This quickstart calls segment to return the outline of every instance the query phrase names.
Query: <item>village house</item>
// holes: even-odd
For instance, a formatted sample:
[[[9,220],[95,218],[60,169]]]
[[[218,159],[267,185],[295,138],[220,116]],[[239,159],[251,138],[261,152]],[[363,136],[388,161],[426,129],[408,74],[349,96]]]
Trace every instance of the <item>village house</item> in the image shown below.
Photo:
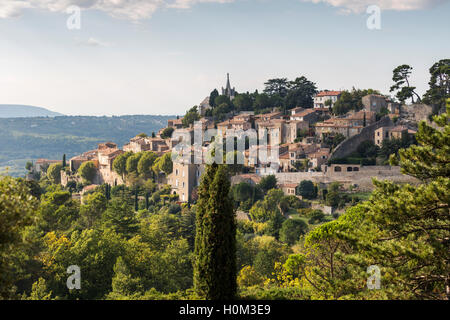
[[[33,171],[36,172],[41,172],[46,171],[51,164],[59,163],[62,164],[62,161],[60,160],[56,160],[42,159],[43,158],[39,159],[33,164]]]
[[[342,93],[341,91],[320,91],[314,98],[314,108],[321,109],[325,109],[325,108],[329,109],[333,108],[335,102],[338,100]],[[329,100],[331,101],[331,105],[327,106],[325,103]]]
[[[370,94],[363,97],[362,98],[362,103],[364,107],[364,110],[368,111],[372,111],[376,113],[380,112],[383,108],[387,108],[388,103],[386,97],[382,95],[376,94]]]
[[[232,186],[240,183],[247,183],[253,186],[255,186],[260,183],[261,179],[262,179],[260,175],[249,173],[251,174],[246,174],[236,175],[231,177],[231,184]]]
[[[282,112],[276,111],[274,111],[274,112],[262,114],[254,115],[255,121],[262,121],[262,122],[266,121],[270,121],[276,119],[281,119],[282,117]]]
[[[194,164],[192,157],[189,161],[181,159],[173,162],[173,170],[171,174],[167,177],[167,183],[171,186],[173,194],[177,194],[179,197],[179,201],[183,202],[187,202],[192,200],[192,190],[199,185],[201,176],[204,170],[204,164]]]
[[[310,124],[314,124],[319,118],[318,113],[313,109],[305,109],[307,110],[303,110],[296,113],[292,113],[290,116],[290,118],[291,120],[302,121],[306,122]]]
[[[159,156],[169,151],[169,146],[167,145],[165,140],[159,137],[145,137],[138,136],[131,138],[129,143],[123,146],[123,150],[126,152],[130,152],[137,153],[145,151],[150,151],[154,152]]]
[[[342,135],[347,138],[354,136],[360,133],[363,128],[376,122],[376,116],[375,112],[371,111],[361,111],[357,112],[352,112],[348,114],[344,117],[335,117],[315,124],[316,135],[323,139],[325,135],[335,134],[338,133]]]
[[[175,129],[179,129],[183,128],[183,124],[182,122],[183,118],[176,118],[178,119],[174,119],[168,120],[168,121],[167,127],[173,127]]]
[[[116,157],[125,151],[118,149],[117,144],[110,142],[98,144],[98,148],[74,157],[69,160],[69,167],[72,174],[68,174],[63,171],[61,177],[61,182],[64,186],[71,180],[78,181],[74,175],[81,165],[85,162],[91,161],[95,165],[97,172],[93,182],[95,184],[99,184],[106,183],[112,185],[124,184],[121,176],[116,173],[113,169],[113,163]]]
[[[286,196],[296,196],[296,189],[298,185],[294,183],[280,183],[282,184],[278,184],[278,186],[283,192]]]
[[[280,165],[279,172],[289,172],[295,169],[295,163],[303,161],[306,159],[310,160],[309,161],[309,167],[316,168],[320,168],[321,165],[327,162],[330,155],[330,148],[322,148],[320,144],[313,144],[296,143],[292,144],[288,144],[288,150],[284,151],[280,156]]]
[[[409,135],[414,135],[416,131],[410,130],[404,126],[395,126],[393,127],[381,127],[376,130],[375,129],[374,137],[374,141],[377,146],[381,147],[383,143],[384,140],[395,139],[403,139]]]
[[[328,148],[322,148],[314,153],[308,154],[308,157],[309,161],[310,159],[311,167],[316,168],[321,168],[321,166],[327,163],[330,157],[330,149]]]

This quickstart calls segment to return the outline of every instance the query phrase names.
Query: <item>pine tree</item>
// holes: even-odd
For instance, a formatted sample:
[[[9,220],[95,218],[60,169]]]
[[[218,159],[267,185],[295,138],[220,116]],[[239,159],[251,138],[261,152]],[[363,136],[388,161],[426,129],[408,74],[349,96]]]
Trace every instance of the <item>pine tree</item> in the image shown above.
[[[213,164],[207,166],[199,191],[199,196],[197,208],[195,248],[194,279],[194,286],[195,292],[200,298],[212,300],[234,299],[237,287],[236,280],[236,228],[235,215],[232,201],[229,195],[230,186],[226,166],[222,165]]]

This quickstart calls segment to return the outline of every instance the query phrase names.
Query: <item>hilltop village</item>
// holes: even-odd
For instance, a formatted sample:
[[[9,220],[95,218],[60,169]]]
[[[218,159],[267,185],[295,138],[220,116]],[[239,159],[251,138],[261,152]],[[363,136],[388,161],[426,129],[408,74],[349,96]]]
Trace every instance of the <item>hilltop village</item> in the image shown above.
[[[388,165],[389,154],[398,150],[399,145],[413,141],[418,121],[427,120],[432,110],[426,105],[402,105],[377,92],[364,95],[350,111],[336,115],[335,106],[349,92],[324,90],[314,93],[312,106],[297,105],[291,109],[276,107],[253,110],[237,110],[228,107],[240,96],[231,86],[228,74],[225,87],[221,91],[221,96],[216,89],[198,105],[189,110],[184,117],[169,120],[166,127],[150,135],[143,133],[133,138],[121,148],[114,142],[100,143],[98,148],[73,157],[63,164],[60,181],[63,186],[82,185],[80,196],[104,183],[113,186],[133,184],[137,178],[127,174],[127,167],[135,167],[135,172],[145,173],[153,178],[159,186],[170,186],[171,194],[177,196],[180,203],[195,201],[196,190],[205,165],[182,161],[171,161],[171,153],[182,140],[180,135],[194,140],[194,122],[200,122],[202,130],[215,129],[225,140],[226,130],[256,130],[259,139],[265,135],[269,152],[277,152],[278,162],[264,163],[257,158],[251,159],[252,149],[246,147],[243,165],[233,165],[232,185],[244,182],[256,186],[264,176],[274,175],[278,186],[285,194],[299,197],[298,186],[304,180],[312,181],[318,188],[326,189],[331,183],[339,183],[339,189],[355,192],[366,192],[372,189],[372,178],[387,179],[397,182],[415,183],[414,178],[400,174],[399,168]],[[58,160],[40,159],[34,163],[30,176],[54,163],[62,163]],[[143,157],[149,168],[137,168]],[[209,146],[209,141],[202,146]]]

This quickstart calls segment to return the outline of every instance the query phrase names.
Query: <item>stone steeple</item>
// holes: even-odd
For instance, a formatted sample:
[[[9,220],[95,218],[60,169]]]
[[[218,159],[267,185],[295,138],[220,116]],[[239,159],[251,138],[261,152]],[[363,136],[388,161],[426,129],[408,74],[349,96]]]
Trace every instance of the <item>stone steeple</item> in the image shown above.
[[[226,88],[223,88],[222,86],[222,95],[225,95],[229,97],[231,101],[235,96],[235,88],[231,88],[229,76],[229,73],[227,73],[227,79]]]

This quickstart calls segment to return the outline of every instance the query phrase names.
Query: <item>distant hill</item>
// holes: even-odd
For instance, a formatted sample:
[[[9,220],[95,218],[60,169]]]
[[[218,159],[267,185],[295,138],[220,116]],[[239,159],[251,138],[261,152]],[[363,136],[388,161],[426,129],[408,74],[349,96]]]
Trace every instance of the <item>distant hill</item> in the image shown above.
[[[57,113],[41,107],[30,106],[26,105],[16,105],[0,104],[0,118],[7,118],[30,117],[48,117],[63,116],[63,114]]]
[[[35,117],[23,118],[0,118],[0,174],[8,167],[8,174],[15,176],[23,175],[25,171],[24,167],[27,160],[36,160],[40,158],[55,159],[61,159],[64,153],[68,159],[78,154],[96,148],[98,143],[110,141],[115,142],[121,147],[133,137],[141,133],[145,133],[149,135],[153,132],[157,132],[167,125],[167,120],[175,118],[175,116],[141,115],[104,117],[84,116]]]

